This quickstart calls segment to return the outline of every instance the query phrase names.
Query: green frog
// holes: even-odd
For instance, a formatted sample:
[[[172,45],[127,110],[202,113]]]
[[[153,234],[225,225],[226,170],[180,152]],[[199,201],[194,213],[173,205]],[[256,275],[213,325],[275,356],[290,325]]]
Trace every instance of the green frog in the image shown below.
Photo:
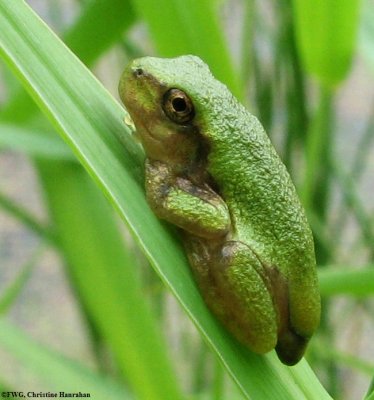
[[[131,117],[147,157],[145,165],[145,186],[148,203],[157,216],[179,227],[192,270],[206,304],[232,335],[254,352],[262,354],[275,348],[280,360],[287,365],[294,365],[300,360],[312,335],[318,327],[320,316],[320,302],[312,233],[290,177],[259,121],[236,100],[226,86],[213,77],[207,65],[197,57],[188,55],[170,59],[147,57],[133,60],[124,71],[120,80],[119,93]]]

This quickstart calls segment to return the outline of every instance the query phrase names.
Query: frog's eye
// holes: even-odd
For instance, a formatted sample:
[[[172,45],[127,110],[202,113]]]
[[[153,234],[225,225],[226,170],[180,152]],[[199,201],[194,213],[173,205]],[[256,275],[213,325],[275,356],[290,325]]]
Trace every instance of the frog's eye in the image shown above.
[[[195,114],[193,105],[189,97],[183,91],[174,88],[167,91],[164,95],[163,102],[162,106],[165,113],[172,121],[179,124],[183,124],[191,121]]]

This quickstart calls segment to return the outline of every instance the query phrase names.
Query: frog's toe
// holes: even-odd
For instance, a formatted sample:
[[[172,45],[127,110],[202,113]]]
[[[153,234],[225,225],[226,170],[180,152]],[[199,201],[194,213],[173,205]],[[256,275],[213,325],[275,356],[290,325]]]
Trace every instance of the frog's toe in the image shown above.
[[[280,360],[285,364],[290,366],[294,365],[299,362],[303,355],[305,351],[309,338],[304,337],[299,335],[290,329],[286,331],[278,337],[278,341],[275,349]]]

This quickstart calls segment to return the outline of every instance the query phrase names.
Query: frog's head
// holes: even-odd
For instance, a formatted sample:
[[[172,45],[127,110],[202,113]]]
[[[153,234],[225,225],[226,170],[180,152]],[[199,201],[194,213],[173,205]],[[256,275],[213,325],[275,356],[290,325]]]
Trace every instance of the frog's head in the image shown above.
[[[209,112],[209,103],[212,99],[213,94],[217,92],[217,85],[222,85],[212,77],[208,67],[196,56],[182,56],[174,59],[163,59],[151,57],[145,57],[132,61],[123,72],[119,86],[119,94],[132,118],[145,150],[149,158],[186,166],[193,161],[199,149],[198,133],[204,116]]]

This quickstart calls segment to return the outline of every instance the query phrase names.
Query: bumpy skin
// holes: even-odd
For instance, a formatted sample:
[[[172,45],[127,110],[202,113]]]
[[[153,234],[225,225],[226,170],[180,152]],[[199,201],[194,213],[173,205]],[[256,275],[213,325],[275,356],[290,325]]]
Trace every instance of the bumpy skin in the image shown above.
[[[275,348],[281,361],[289,365],[297,363],[303,355],[307,342],[318,326],[320,315],[320,299],[316,274],[313,239],[304,213],[289,175],[270,142],[260,123],[234,98],[225,85],[214,79],[206,65],[196,56],[184,56],[173,59],[160,59],[148,57],[133,61],[125,70],[121,78],[119,89],[120,95],[132,118],[148,158],[146,164],[146,189],[148,201],[156,214],[181,228],[186,249],[194,274],[209,307],[236,338],[255,352],[264,353]],[[182,124],[171,120],[163,108],[166,93],[172,88],[182,90],[190,99],[194,108],[194,115],[191,121]]]

